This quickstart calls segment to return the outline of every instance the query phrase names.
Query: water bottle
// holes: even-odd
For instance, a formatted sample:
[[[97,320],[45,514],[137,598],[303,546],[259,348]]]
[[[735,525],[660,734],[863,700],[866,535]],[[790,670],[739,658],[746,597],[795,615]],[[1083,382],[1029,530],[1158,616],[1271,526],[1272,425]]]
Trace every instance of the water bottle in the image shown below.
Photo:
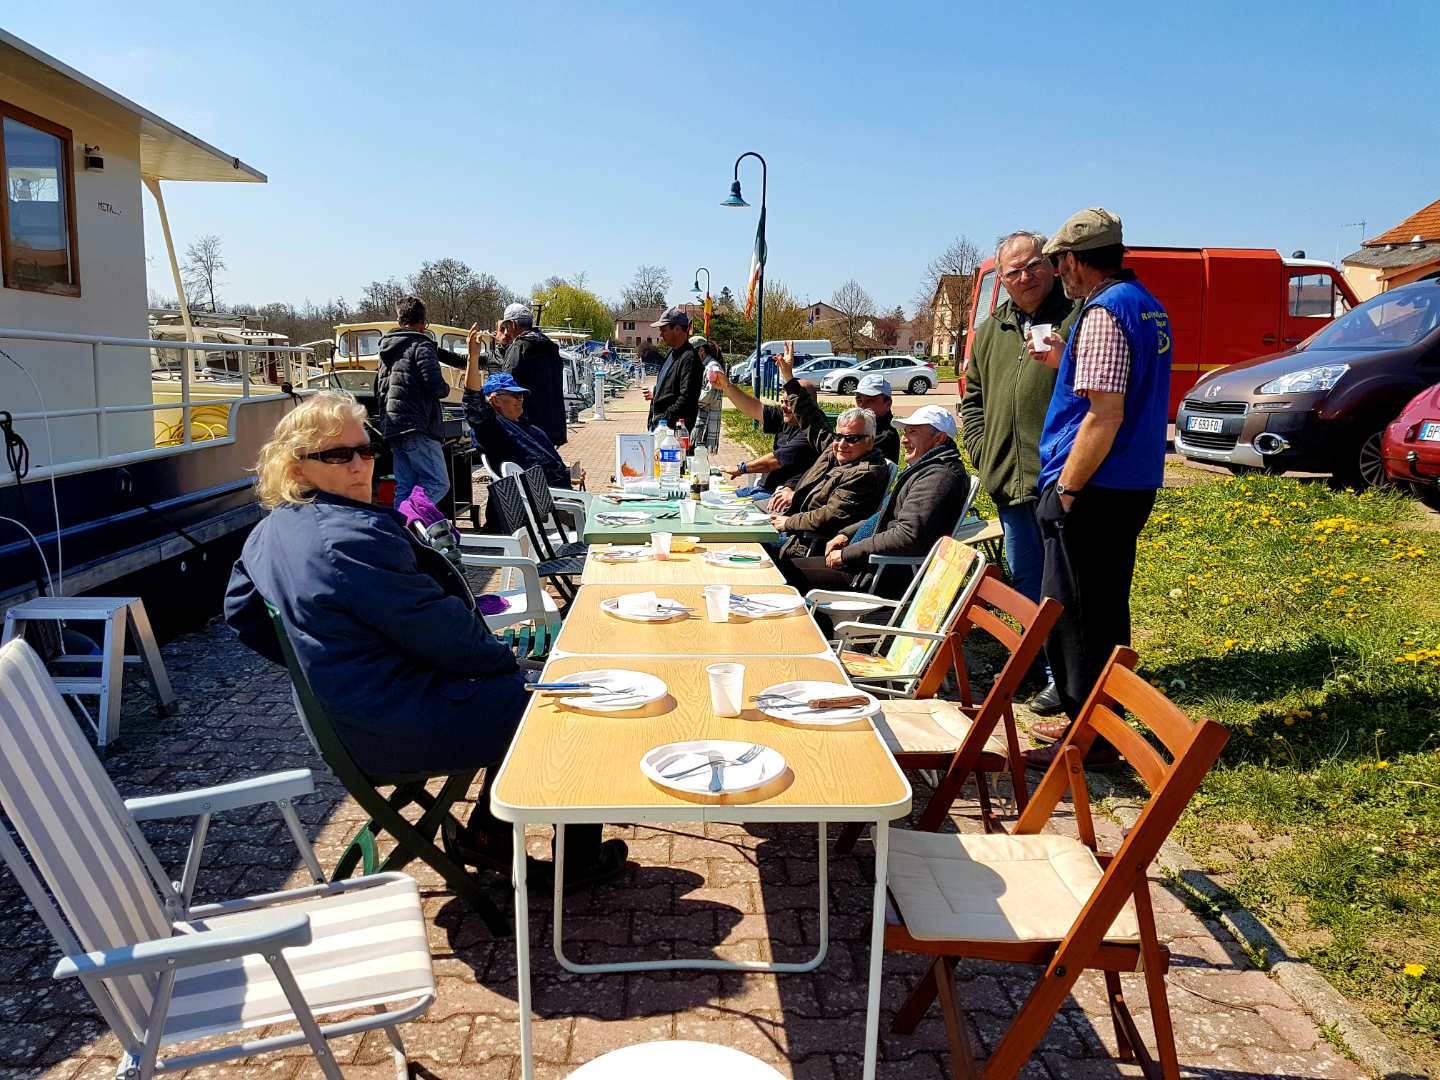
[[[702,494],[708,486],[709,476],[708,447],[703,443],[695,448],[691,468],[691,498],[696,501],[700,500]]]
[[[670,435],[667,422],[663,420],[658,421],[652,433],[654,478],[659,481],[662,475],[661,454],[662,443]]]
[[[668,491],[680,483],[683,457],[680,443],[667,426],[659,445],[660,468],[661,472],[660,478],[662,486]]]
[[[675,434],[681,448],[683,456],[689,456],[690,450],[690,435],[686,425],[682,417],[677,423]]]

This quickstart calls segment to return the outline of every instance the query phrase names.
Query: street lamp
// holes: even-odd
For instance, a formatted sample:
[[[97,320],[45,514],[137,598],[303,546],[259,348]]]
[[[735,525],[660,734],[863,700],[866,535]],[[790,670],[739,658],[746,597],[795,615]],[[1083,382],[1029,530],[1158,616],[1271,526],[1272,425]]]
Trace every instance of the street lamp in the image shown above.
[[[709,319],[710,311],[709,300],[711,284],[711,277],[709,269],[704,267],[700,267],[696,270],[693,288],[693,293],[696,299],[702,303],[704,334],[708,336],[710,332]],[[697,277],[701,271],[705,272],[707,279],[703,294]]]
[[[757,377],[760,370],[761,358],[760,353],[763,340],[764,270],[766,255],[765,239],[766,199],[768,188],[768,166],[763,156],[752,151],[741,154],[736,160],[730,194],[720,205],[730,207],[745,207],[749,205],[742,197],[738,172],[740,163],[747,157],[753,157],[760,162],[762,169],[762,196],[754,257],[757,264],[758,278],[757,282],[758,298],[756,329],[755,362]]]

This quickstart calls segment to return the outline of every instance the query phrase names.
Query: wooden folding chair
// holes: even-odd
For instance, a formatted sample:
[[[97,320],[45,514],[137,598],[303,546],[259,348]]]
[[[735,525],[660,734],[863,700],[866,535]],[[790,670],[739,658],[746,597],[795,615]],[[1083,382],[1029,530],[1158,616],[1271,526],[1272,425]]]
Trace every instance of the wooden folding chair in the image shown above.
[[[985,832],[1003,831],[992,811],[986,773],[1009,772],[1018,808],[1023,812],[1029,800],[1013,704],[1016,691],[1032,667],[1062,607],[1049,597],[1037,605],[1004,583],[998,566],[986,566],[974,590],[965,598],[953,629],[919,682],[914,698],[886,699],[881,713],[874,718],[879,732],[902,768],[946,770],[919,819],[919,829],[936,832],[943,824],[970,774],[974,774]],[[962,645],[975,629],[982,630],[1008,650],[1009,657],[979,707],[974,706]],[[961,696],[958,703],[935,698],[947,672],[954,671]],[[837,842],[837,853],[849,852],[861,833],[861,824],[846,825]]]
[[[456,802],[463,799],[480,770],[468,768],[446,776],[439,793],[430,793],[423,778],[396,782],[371,777],[354,761],[310,686],[296,656],[277,609],[266,602],[293,685],[296,706],[303,726],[319,754],[347,791],[371,817],[354,835],[332,872],[331,881],[345,880],[359,867],[363,875],[398,871],[417,857],[438,872],[456,895],[470,904],[497,938],[509,935],[511,923],[477,881],[456,858],[435,843],[438,836],[447,847],[462,827],[451,811]],[[388,833],[396,843],[386,858],[380,858],[379,842]],[[420,818],[413,824],[400,813],[413,804],[422,808]],[[499,874],[508,873],[508,860],[490,867]],[[393,787],[388,799],[378,789],[383,786]]]
[[[1135,652],[1118,647],[1011,834],[949,835],[889,829],[889,889],[894,910],[887,915],[885,948],[934,956],[936,961],[896,1015],[893,1031],[911,1033],[937,996],[941,1003],[955,1076],[1008,1080],[1018,1075],[1084,969],[1102,970],[1121,1059],[1136,1060],[1147,1077],[1178,1080],[1179,1071],[1165,983],[1170,954],[1157,940],[1146,870],[1229,737],[1224,727],[1205,718],[1192,723],[1172,702],[1134,673]],[[979,1073],[953,987],[955,961],[963,957],[1037,965],[1045,970]],[[1110,740],[1138,772],[1151,793],[1137,821],[1114,854],[1098,851],[1083,768],[1084,756],[1098,736]],[[1159,1062],[1146,1049],[1123,996],[1118,972],[1143,970]],[[1041,832],[1068,786],[1073,800],[1079,839]],[[1126,709],[1170,755],[1168,763],[1152,741],[1121,718]]]

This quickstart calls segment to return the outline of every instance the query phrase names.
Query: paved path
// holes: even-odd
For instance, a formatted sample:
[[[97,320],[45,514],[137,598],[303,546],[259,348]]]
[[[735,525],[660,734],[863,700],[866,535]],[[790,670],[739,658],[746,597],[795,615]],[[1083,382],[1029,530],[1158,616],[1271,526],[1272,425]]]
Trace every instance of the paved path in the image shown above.
[[[773,1063],[786,1075],[813,1080],[859,1077],[867,963],[870,891],[864,880],[869,854],[858,852],[831,865],[832,947],[826,963],[815,973],[778,977],[723,974],[574,976],[559,968],[548,949],[549,901],[537,899],[532,910],[537,1077],[561,1077],[612,1047],[651,1039],[690,1038],[732,1045]],[[634,862],[622,882],[569,900],[567,929],[579,958],[592,961],[650,955],[804,958],[816,945],[814,836],[810,827],[713,825],[673,829],[616,826],[607,831],[629,841]],[[142,681],[126,680],[125,743],[106,765],[126,797],[231,780],[263,771],[307,765],[316,770],[319,790],[298,808],[324,864],[331,865],[362,818],[311,750],[295,718],[286,674],[249,653],[219,624],[166,645],[165,659],[180,702],[176,715],[157,720]],[[1218,925],[1193,914],[1160,882],[1152,887],[1159,928],[1175,959],[1169,987],[1185,1077],[1362,1077],[1362,1071],[1335,1052],[1280,986],[1248,963]],[[420,867],[440,998],[426,1017],[403,1031],[420,1075],[457,1080],[519,1080],[513,941],[492,941],[479,919],[445,892],[436,875]],[[0,910],[7,912],[6,943],[0,950],[0,1076],[101,1079],[112,1076],[119,1049],[76,983],[52,984],[53,947],[11,877],[0,874]],[[214,823],[196,899],[201,902],[305,881],[282,825],[273,811],[262,809]],[[1115,1045],[1098,974],[1085,975],[1024,1076],[1070,1078],[1139,1076],[1138,1069],[1109,1059]],[[993,1047],[1034,973],[975,962],[961,967],[959,989],[979,1045]],[[882,1035],[880,1076],[930,1079],[950,1075],[940,1020],[932,1013],[912,1037]],[[630,410],[610,422],[581,425],[564,454],[584,460],[595,478],[609,476],[614,433],[640,427]],[[305,1051],[191,1072],[194,1077],[319,1077]],[[382,1034],[334,1043],[338,1060],[349,1077],[393,1077]],[[886,957],[883,1031],[923,966],[915,957]],[[166,866],[179,868],[184,858],[184,828],[145,827]],[[1145,1002],[1139,979],[1124,978],[1133,1007]],[[548,855],[547,831],[530,835],[534,854]],[[964,802],[955,827],[978,829]],[[1115,829],[1102,821],[1102,841],[1116,843]],[[1138,1007],[1137,1019],[1148,1033],[1148,1014]],[[917,780],[917,807],[929,793]]]

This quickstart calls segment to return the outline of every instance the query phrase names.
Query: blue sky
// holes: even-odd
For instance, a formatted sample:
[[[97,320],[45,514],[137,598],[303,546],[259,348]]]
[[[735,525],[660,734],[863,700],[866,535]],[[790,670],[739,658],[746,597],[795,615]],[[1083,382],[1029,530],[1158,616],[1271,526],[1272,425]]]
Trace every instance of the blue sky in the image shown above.
[[[597,2],[512,5],[251,2],[244,6],[150,3],[125,14],[112,3],[11,5],[4,27],[268,174],[268,185],[170,184],[166,196],[178,244],[210,231],[224,239],[227,300],[354,298],[368,280],[412,272],[424,258],[456,256],[520,291],[550,275],[588,271],[590,287],[612,299],[641,262],[669,267],[681,301],[697,265],[710,266],[716,286],[743,287],[756,211],[721,209],[736,155],[754,148],[769,159],[769,274],[804,299],[821,299],[852,276],[882,305],[910,304],[925,264],[959,233],[986,247],[1011,227],[1053,230],[1073,209],[1101,204],[1121,214],[1131,244],[1268,246],[1330,259],[1358,246],[1360,218],[1372,236],[1440,195],[1439,97],[1432,60],[1440,51],[1440,3],[1169,4],[785,3],[672,6]],[[152,284],[172,292],[154,223],[148,229]],[[741,176],[747,198],[759,195],[759,168],[747,160]]]

